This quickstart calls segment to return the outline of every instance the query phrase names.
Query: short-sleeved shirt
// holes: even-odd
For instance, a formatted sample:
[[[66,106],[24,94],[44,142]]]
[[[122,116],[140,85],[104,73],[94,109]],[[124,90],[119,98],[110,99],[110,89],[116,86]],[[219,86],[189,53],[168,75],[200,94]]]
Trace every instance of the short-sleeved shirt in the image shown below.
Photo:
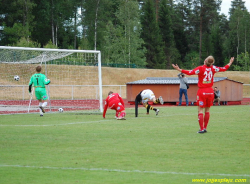
[[[148,101],[153,99],[154,97],[155,99],[155,96],[152,90],[148,89],[141,91],[136,97],[136,99],[138,102],[147,103]]]
[[[215,93],[214,94],[215,98],[220,98],[220,91],[218,90],[213,92]]]

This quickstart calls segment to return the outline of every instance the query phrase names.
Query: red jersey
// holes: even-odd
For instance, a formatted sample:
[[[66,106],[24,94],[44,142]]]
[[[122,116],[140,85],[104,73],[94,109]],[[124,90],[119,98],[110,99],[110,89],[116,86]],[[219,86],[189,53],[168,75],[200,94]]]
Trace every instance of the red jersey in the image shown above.
[[[198,75],[198,87],[201,88],[208,88],[213,86],[214,78],[214,74],[218,72],[222,72],[226,71],[229,67],[229,65],[227,65],[223,67],[217,67],[213,65],[209,66],[209,67],[205,65],[201,66],[198,66],[198,67],[194,69],[189,71],[190,70],[182,70],[181,72],[188,75]]]
[[[119,106],[119,101],[124,108],[124,102],[120,95],[117,93],[113,93],[111,94],[106,98],[105,103],[103,115],[104,118],[108,107],[112,109],[116,110],[117,106],[118,104]]]

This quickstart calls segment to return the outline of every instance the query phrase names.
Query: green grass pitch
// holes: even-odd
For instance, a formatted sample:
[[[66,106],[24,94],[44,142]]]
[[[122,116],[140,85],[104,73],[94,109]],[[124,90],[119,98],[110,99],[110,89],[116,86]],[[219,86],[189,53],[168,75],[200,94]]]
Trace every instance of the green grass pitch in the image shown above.
[[[207,133],[198,135],[197,107],[160,107],[160,112],[157,117],[152,110],[148,116],[144,108],[139,108],[139,118],[134,118],[134,109],[126,109],[126,120],[115,120],[115,111],[109,110],[104,120],[101,114],[90,114],[79,112],[47,113],[42,118],[37,114],[0,115],[0,184],[71,184],[75,183],[88,184],[129,184],[174,184],[207,183],[221,179],[226,179],[233,182],[250,183],[250,106],[241,106],[215,106],[211,108],[211,115]]]

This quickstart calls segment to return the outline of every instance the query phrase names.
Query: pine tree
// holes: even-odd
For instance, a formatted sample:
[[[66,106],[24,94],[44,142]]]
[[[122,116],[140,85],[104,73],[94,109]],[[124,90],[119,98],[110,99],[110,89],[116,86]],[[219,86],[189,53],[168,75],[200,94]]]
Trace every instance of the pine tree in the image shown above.
[[[221,3],[221,0],[194,0],[193,3],[194,7],[193,11],[196,18],[196,20],[198,24],[196,24],[196,30],[199,30],[199,51],[200,63],[201,65],[203,61],[202,58],[202,52],[204,52],[204,56],[210,54],[206,51],[210,51],[206,48],[202,47],[207,45],[208,44],[203,44],[203,33],[209,34],[209,33],[211,26],[217,18],[219,14],[218,13],[219,8]],[[204,37],[208,36],[209,35],[204,35]]]
[[[83,4],[83,9],[84,9],[82,22],[82,26],[86,29],[85,34],[89,44],[89,48],[92,49],[102,50],[105,45],[104,42],[104,37],[106,33],[106,27],[108,22],[111,20],[112,24],[116,25],[117,21],[115,14],[118,8],[120,3],[123,0],[111,0],[113,1],[107,0],[90,0],[92,1],[85,0]]]
[[[245,11],[246,10],[245,3],[244,1],[240,0],[232,0],[231,3],[231,8],[229,10],[229,14],[231,17],[236,9],[241,9],[239,10]]]
[[[189,50],[195,50],[197,46],[196,41],[197,36],[192,36],[192,27],[190,19],[191,9],[190,4],[190,0],[182,0],[177,4],[173,5],[172,21],[173,25],[172,26],[176,47],[180,55],[180,61],[178,61],[174,62],[180,65],[180,66],[184,66],[186,61],[186,55],[188,54]]]
[[[160,2],[159,15],[159,26],[161,34],[165,47],[165,53],[167,60],[167,68],[172,68],[171,64],[173,63],[177,63],[180,57],[180,55],[177,49],[176,49],[174,37],[172,19],[171,21],[172,12],[171,8],[169,4],[167,4],[167,0],[163,0]]]
[[[235,56],[237,58],[242,53],[246,53],[250,51],[250,42],[249,44],[250,36],[250,30],[249,26],[250,20],[250,13],[245,10],[242,11],[239,6],[238,8],[234,10],[232,15],[230,16],[229,29],[229,39],[227,43],[227,48],[231,56]],[[238,58],[236,61],[236,64],[238,64]]]
[[[2,26],[4,27],[2,40],[1,38],[0,38],[2,42],[5,42],[5,44],[13,44],[17,43],[19,39],[24,38],[28,40],[30,39],[31,33],[34,26],[34,22],[33,24],[34,17],[32,13],[32,9],[34,8],[35,4],[30,0],[21,0],[17,1],[11,1],[1,2],[0,15],[1,13],[0,23],[2,18]]]
[[[146,2],[142,4],[142,14],[141,18],[142,30],[141,37],[144,41],[145,43],[144,45],[146,49],[146,57],[147,67],[150,68],[166,68],[166,60],[164,52],[164,46],[160,32],[158,24],[156,19],[156,15],[153,0],[146,0]]]
[[[129,67],[132,67],[132,64],[140,65],[141,66],[145,66],[145,52],[143,46],[142,48],[143,41],[140,37],[140,33],[141,27],[139,19],[139,14],[138,3],[135,1],[123,1],[120,5],[115,15],[119,23],[115,25],[110,21],[107,25],[107,29],[105,39],[105,45],[103,50],[104,52],[104,62],[111,63],[125,64]]]

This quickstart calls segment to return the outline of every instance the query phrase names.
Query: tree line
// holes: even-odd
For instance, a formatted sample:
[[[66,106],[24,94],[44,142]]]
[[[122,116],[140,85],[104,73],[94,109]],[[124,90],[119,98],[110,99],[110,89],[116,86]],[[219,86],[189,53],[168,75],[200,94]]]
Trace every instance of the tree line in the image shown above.
[[[216,61],[216,65],[221,66],[228,62],[229,58],[233,56],[237,59],[232,69],[235,70],[249,70],[250,34],[250,15],[245,6],[245,2],[241,0],[232,0],[228,16],[219,13],[222,0],[111,0],[5,0],[0,0],[1,4],[0,9],[0,45],[19,46],[50,48],[96,50],[102,51],[102,62],[108,64],[122,64],[130,66],[131,64],[147,68],[170,69],[172,63],[178,64],[182,67],[188,69],[193,68],[203,63],[203,60],[209,55],[213,55]]]

